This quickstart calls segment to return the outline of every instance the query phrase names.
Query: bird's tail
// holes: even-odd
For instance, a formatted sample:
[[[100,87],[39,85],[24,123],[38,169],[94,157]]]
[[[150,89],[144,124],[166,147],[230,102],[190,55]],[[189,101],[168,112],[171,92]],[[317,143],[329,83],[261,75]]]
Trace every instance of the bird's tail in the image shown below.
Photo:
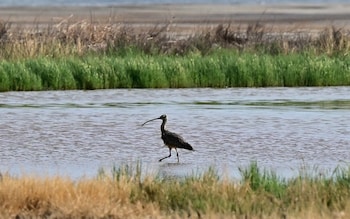
[[[189,143],[185,143],[183,146],[183,148],[189,150],[193,150],[193,148]]]

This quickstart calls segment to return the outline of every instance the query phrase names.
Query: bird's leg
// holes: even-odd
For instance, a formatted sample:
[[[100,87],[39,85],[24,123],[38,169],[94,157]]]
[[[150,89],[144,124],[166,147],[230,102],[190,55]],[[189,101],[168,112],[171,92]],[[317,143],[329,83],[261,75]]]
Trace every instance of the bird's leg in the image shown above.
[[[159,161],[160,163],[163,159],[171,157],[171,148],[169,148],[169,155],[165,157],[160,159]]]
[[[175,148],[177,156],[178,164],[179,162],[179,157],[178,153],[177,148]]]

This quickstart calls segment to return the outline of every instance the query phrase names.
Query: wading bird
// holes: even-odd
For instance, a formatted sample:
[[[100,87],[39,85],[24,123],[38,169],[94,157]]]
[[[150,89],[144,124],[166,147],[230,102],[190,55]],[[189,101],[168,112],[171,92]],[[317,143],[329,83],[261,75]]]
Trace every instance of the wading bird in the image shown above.
[[[164,142],[164,143],[169,149],[169,155],[165,157],[160,159],[159,161],[160,163],[163,159],[171,157],[171,149],[174,148],[176,152],[178,163],[179,161],[179,157],[178,153],[177,148],[181,148],[189,150],[193,150],[192,146],[188,143],[179,135],[175,133],[169,131],[165,129],[165,125],[167,121],[167,116],[165,115],[161,115],[160,117],[147,121],[141,125],[143,126],[147,123],[155,120],[160,119],[162,120],[161,129],[161,137]]]

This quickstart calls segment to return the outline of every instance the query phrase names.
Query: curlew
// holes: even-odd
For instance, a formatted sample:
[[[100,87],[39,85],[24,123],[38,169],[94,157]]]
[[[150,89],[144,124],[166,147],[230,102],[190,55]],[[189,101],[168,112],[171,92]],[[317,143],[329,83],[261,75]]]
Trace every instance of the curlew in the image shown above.
[[[174,148],[176,152],[178,163],[179,161],[179,157],[178,153],[177,148],[181,148],[189,150],[193,150],[193,147],[188,143],[179,135],[175,133],[169,131],[165,129],[165,125],[167,121],[167,116],[164,114],[157,118],[149,120],[142,124],[143,127],[146,123],[159,119],[163,120],[162,121],[161,128],[161,137],[164,143],[169,149],[169,155],[165,157],[160,159],[159,162],[160,162],[165,159],[171,157],[171,150]]]

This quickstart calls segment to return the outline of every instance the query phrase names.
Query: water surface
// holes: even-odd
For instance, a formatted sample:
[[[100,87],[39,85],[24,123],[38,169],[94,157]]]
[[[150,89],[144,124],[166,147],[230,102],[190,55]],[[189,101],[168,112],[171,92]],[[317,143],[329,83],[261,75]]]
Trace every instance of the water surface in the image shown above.
[[[257,161],[259,166],[275,171],[283,176],[291,176],[297,174],[302,167],[324,172],[330,171],[340,165],[345,166],[350,162],[350,87],[317,87],[313,88],[253,88],[217,89],[130,89],[83,91],[10,92],[0,93],[0,161],[0,171],[15,174],[52,174],[67,175],[71,177],[96,176],[100,167],[108,171],[114,166],[135,165],[140,162],[144,171],[169,176],[183,176],[194,173],[199,173],[213,166],[221,172],[233,177],[239,177],[238,168],[247,166],[252,161]],[[180,164],[177,163],[176,154],[162,162],[157,161],[168,154],[168,149],[164,147],[160,135],[160,120],[149,123],[143,127],[139,126],[145,121],[162,115],[168,114],[168,129],[181,135],[194,147],[196,151],[179,150]]]

